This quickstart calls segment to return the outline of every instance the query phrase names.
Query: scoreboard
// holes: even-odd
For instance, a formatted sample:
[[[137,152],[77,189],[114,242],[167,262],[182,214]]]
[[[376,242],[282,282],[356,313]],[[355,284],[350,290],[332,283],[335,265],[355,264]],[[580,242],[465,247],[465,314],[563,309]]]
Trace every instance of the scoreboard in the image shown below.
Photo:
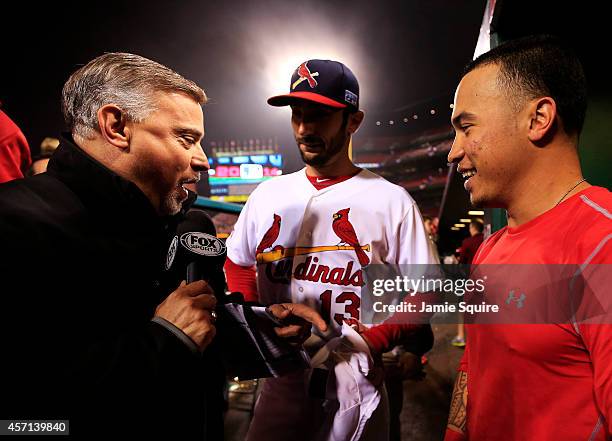
[[[240,151],[232,150],[214,150],[209,160],[210,166],[209,179],[211,199],[229,202],[245,202],[250,194],[260,182],[283,174],[283,156],[277,149],[259,149],[251,151],[245,150]]]

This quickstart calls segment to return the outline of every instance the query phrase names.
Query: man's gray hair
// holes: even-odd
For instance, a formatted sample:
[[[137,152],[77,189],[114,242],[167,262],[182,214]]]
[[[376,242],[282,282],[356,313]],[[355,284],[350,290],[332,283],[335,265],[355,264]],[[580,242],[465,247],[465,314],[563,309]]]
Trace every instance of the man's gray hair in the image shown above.
[[[123,110],[129,121],[140,122],[156,109],[155,94],[159,92],[170,93],[175,92],[182,93],[192,98],[199,104],[205,104],[207,100],[205,92],[193,82],[165,66],[144,57],[127,53],[108,53],[96,58],[72,74],[63,87],[62,96],[62,109],[67,126],[71,133],[86,138],[91,138],[95,131],[99,131],[97,113],[102,106],[109,104],[115,104]]]

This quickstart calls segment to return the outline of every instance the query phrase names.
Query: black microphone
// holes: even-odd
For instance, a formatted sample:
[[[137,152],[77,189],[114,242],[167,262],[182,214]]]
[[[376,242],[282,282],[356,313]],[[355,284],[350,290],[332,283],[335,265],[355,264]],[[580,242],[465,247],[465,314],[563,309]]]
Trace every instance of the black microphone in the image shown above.
[[[177,233],[171,245],[166,266],[186,275],[187,283],[204,279],[212,288],[217,299],[215,327],[217,331],[213,346],[228,374],[244,379],[248,379],[282,375],[286,373],[304,369],[309,366],[307,354],[299,348],[294,348],[284,339],[278,337],[274,329],[278,324],[273,316],[264,308],[243,304],[243,299],[240,293],[225,294],[225,279],[223,268],[226,257],[226,246],[216,235],[216,229],[210,217],[201,210],[191,208],[177,228]]]
[[[226,257],[226,247],[223,241],[216,237],[216,229],[212,220],[208,214],[198,208],[187,211],[184,218],[177,228],[177,234],[173,241],[173,246],[176,250],[173,267],[185,268],[186,282],[191,283],[198,280],[204,280],[211,286],[218,300],[225,300],[225,280],[223,269]]]

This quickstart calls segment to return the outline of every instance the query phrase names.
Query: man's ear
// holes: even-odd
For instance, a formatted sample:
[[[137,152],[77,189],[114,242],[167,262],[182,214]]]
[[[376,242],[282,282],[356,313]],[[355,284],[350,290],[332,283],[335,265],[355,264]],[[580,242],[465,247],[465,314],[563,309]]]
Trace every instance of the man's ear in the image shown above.
[[[363,121],[364,117],[365,116],[363,111],[358,111],[349,115],[349,118],[347,124],[347,129],[349,133],[354,134],[359,128]]]
[[[126,130],[127,119],[125,114],[116,104],[108,104],[101,107],[97,113],[99,129],[102,136],[108,143],[118,148],[125,149],[129,147],[129,130]]]
[[[556,104],[554,100],[550,97],[543,97],[535,100],[528,104],[528,113],[527,115],[529,119],[528,133],[528,137],[530,141],[537,144],[544,140],[552,135],[557,115]]]

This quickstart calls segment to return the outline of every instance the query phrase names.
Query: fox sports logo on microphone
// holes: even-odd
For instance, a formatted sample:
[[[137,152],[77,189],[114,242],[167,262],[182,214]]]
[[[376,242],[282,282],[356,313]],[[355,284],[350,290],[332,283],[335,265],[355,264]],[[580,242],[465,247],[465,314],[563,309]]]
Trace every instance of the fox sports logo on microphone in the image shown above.
[[[189,232],[181,235],[180,240],[183,247],[192,252],[200,255],[209,256],[218,256],[224,254],[226,250],[226,246],[221,240],[214,236],[206,233],[198,232]]]

